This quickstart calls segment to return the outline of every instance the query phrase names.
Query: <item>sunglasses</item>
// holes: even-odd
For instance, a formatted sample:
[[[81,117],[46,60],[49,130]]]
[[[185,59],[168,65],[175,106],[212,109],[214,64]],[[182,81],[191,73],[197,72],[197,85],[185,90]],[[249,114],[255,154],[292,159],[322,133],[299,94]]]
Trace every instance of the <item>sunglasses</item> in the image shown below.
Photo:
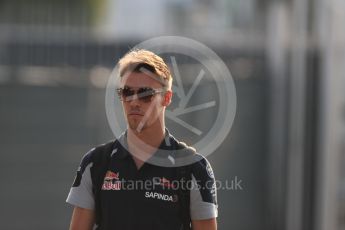
[[[160,89],[154,89],[149,87],[145,87],[139,88],[136,90],[133,89],[133,88],[126,86],[122,87],[124,88],[118,88],[117,91],[118,95],[120,98],[120,100],[127,102],[136,99],[135,95],[137,95],[137,99],[142,102],[148,103],[152,101],[153,98],[156,94],[165,92],[164,90]]]

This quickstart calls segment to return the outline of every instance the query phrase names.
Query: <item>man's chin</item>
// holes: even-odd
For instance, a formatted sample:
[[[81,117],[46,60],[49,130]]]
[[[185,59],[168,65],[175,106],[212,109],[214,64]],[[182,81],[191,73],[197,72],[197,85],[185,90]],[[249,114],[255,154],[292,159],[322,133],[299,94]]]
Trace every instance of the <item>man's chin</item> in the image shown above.
[[[139,127],[140,123],[140,121],[136,122],[129,122],[128,127],[129,125],[129,127],[132,131],[140,133],[144,128],[145,130],[145,126],[141,127],[141,128]]]

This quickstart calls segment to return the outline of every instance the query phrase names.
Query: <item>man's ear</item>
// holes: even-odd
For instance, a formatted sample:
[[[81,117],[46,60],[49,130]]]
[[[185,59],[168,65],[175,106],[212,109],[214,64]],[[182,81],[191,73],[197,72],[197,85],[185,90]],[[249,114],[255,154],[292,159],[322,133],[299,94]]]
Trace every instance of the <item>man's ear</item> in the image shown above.
[[[172,99],[172,95],[173,95],[172,91],[168,90],[169,91],[166,91],[163,98],[162,103],[163,106],[167,106],[170,105]]]

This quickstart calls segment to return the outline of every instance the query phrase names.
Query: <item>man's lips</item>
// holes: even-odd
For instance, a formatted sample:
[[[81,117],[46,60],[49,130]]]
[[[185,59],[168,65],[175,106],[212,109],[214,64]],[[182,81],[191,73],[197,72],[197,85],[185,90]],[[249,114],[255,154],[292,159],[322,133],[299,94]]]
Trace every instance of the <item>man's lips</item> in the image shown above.
[[[131,112],[133,113],[129,113],[128,115],[133,116],[131,115],[140,116],[145,116],[143,114],[135,112]]]

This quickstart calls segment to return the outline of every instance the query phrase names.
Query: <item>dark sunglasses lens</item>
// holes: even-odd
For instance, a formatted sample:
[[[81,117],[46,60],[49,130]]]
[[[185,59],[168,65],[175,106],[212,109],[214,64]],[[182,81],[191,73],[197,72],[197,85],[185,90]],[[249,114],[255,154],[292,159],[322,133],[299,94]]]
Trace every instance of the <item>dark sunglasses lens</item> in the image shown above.
[[[131,89],[126,87],[127,88],[123,88],[122,91],[122,93],[121,93],[123,97],[126,97],[124,98],[128,97],[133,96],[135,92],[133,92],[135,91]]]
[[[133,99],[132,97],[136,94],[137,94],[139,100],[143,102],[147,103],[152,101],[152,97],[156,94],[156,91],[154,89],[150,88],[139,88],[136,93],[136,91],[128,87],[123,87],[125,88],[118,89],[118,93],[121,99],[125,101],[129,101]]]
[[[137,93],[139,98],[140,98],[141,101],[145,102],[149,102],[151,101],[153,96],[155,93],[155,91],[151,88],[140,88]]]

